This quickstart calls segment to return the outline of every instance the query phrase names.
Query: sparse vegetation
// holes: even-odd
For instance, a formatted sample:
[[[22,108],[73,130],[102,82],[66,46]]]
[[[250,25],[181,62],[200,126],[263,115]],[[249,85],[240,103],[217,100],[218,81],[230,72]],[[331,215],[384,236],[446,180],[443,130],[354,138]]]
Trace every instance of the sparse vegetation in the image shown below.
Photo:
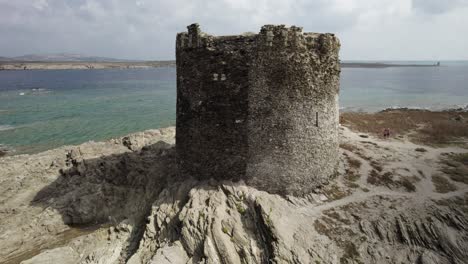
[[[408,178],[404,178],[400,180],[402,186],[409,192],[414,192],[416,191],[416,187],[413,182],[409,179]]]
[[[393,178],[393,174],[389,172],[383,173],[385,174],[381,174],[374,169],[370,172],[367,182],[373,185],[380,186],[385,186],[390,187],[395,184],[394,183]]]
[[[236,203],[236,207],[238,212],[242,215],[244,215],[246,212],[246,208],[240,203]]]
[[[432,123],[428,125],[421,130],[422,134],[426,137],[422,139],[428,143],[443,144],[447,144],[451,143],[459,138],[468,138],[468,123],[464,122],[459,122],[452,120],[437,120]]]
[[[369,141],[361,141],[361,143],[372,145],[376,147],[380,146],[376,143]]]
[[[382,172],[383,168],[381,164],[374,160],[372,160],[370,164],[373,168],[375,170],[379,172]]]
[[[468,117],[468,113],[462,112],[447,111],[435,112],[423,110],[416,110],[402,109],[400,110],[388,110],[377,113],[355,113],[349,112],[341,114],[341,123],[356,131],[373,134],[375,136],[383,137],[382,132],[383,128],[390,128],[391,133],[391,137],[397,137],[400,135],[409,135],[411,141],[432,145],[447,144],[455,143],[460,146],[460,139],[468,139],[468,122],[458,121],[454,119],[454,115],[461,116],[465,121]]]
[[[352,182],[353,182],[357,181],[360,177],[359,173],[354,170],[346,170],[345,180]]]
[[[342,188],[335,184],[328,186],[325,188],[324,189],[324,194],[331,200],[338,200],[343,198],[349,195],[350,193]]]
[[[370,174],[368,178],[368,183],[369,183],[376,186],[385,186],[389,188],[398,188],[403,187],[406,191],[411,192],[415,192],[417,187],[413,184],[421,179],[416,176],[408,177],[400,177],[400,179],[395,180],[394,174],[391,172],[380,173],[375,170],[375,169],[370,172]]]
[[[270,208],[269,212],[266,216],[265,219],[265,223],[269,226],[271,226],[272,225],[271,216],[270,216],[272,212],[272,208]]]
[[[365,155],[362,150],[358,147],[354,145],[347,143],[342,143],[341,145],[340,143],[340,148],[347,150],[351,152],[352,152],[357,155],[361,158],[367,161],[370,161],[371,159],[371,157]]]
[[[348,163],[349,164],[351,168],[355,169],[359,169],[360,168],[362,164],[361,161],[358,160],[351,157],[347,157]]]
[[[227,227],[223,226],[222,228],[222,232],[229,235],[229,231]]]
[[[450,177],[453,181],[462,182],[466,184],[468,184],[468,170],[467,168],[459,167],[453,168],[447,167],[441,170]]]
[[[422,170],[418,170],[418,174],[419,173],[421,177],[426,178],[426,177],[423,171]]]
[[[341,148],[347,150],[351,152],[356,152],[356,151],[358,148],[354,145],[347,143],[342,143],[338,146]]]
[[[345,184],[347,187],[356,189],[360,187],[360,185],[356,183],[348,181],[346,181]]]
[[[344,248],[343,246],[344,253],[343,255],[340,259],[340,263],[344,264],[351,263],[347,260],[352,260],[351,264],[352,263],[362,263],[360,260],[360,255],[355,244],[353,242],[349,241],[345,241],[344,244]]]
[[[327,233],[328,235],[328,229],[326,225],[321,221],[320,222],[317,218],[317,220],[315,220],[314,225],[315,230],[320,234],[327,235],[328,237]]]
[[[340,263],[349,263],[349,259],[353,263],[362,263],[358,248],[351,238],[355,238],[360,237],[353,230],[347,227],[343,226],[341,222],[337,221],[329,217],[325,216],[320,219],[315,220],[314,225],[315,230],[320,234],[324,235],[335,241],[338,246],[343,250],[343,254],[340,259]]]
[[[328,209],[330,210],[324,211],[324,214],[338,221],[344,224],[349,225],[351,224],[351,221],[347,218],[341,216],[338,212],[333,209]]]
[[[204,217],[205,219],[205,214],[202,212],[200,212],[198,217],[198,221],[200,222],[203,221]]]
[[[349,165],[350,166],[346,169],[344,177],[346,185],[351,188],[357,188],[360,186],[357,184],[353,182],[357,181],[360,177],[360,175],[359,170],[362,164],[361,161],[358,160],[347,155],[345,155],[346,158]]]
[[[245,194],[244,192],[241,192],[240,196],[239,194],[239,198],[242,202],[243,201],[246,199]]]
[[[464,165],[468,166],[468,153],[459,153],[461,154],[457,154],[453,155],[454,160],[455,160],[463,164]]]
[[[344,183],[347,187],[352,188],[356,188],[360,187],[360,185],[354,182],[357,181],[360,177],[360,176],[355,170],[351,170],[347,169],[344,178]]]
[[[432,181],[434,185],[437,192],[442,193],[447,193],[452,191],[456,191],[454,190],[458,189],[443,176],[438,174],[432,176]]]
[[[454,209],[463,211],[466,214],[468,214],[468,193],[464,193],[466,194],[463,196],[455,196],[451,198],[447,199],[439,200],[434,201],[439,205],[446,206]]]
[[[468,153],[464,153],[460,154],[452,154],[448,155],[441,160],[442,166],[441,171],[450,177],[451,180],[468,184]]]

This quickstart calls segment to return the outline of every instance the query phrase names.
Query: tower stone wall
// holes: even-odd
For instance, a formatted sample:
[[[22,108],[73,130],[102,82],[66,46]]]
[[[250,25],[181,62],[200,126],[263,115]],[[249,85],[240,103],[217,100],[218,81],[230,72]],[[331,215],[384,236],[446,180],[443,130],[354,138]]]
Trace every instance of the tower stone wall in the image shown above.
[[[203,33],[197,24],[188,26],[188,31],[177,34],[176,53],[177,75],[177,101],[176,144],[178,164],[182,173],[202,179],[218,179],[245,180],[248,184],[273,193],[299,195],[309,192],[333,176],[336,171],[338,162],[338,100],[340,68],[338,54],[340,45],[338,39],[332,34],[303,33],[301,28],[269,25],[263,26],[259,34],[248,34],[233,36],[213,36]]]

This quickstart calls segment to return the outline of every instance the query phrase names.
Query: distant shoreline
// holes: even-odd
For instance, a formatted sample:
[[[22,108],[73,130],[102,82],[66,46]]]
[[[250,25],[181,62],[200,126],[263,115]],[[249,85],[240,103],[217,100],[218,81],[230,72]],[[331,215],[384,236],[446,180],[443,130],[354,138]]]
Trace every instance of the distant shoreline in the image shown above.
[[[100,62],[96,61],[84,62],[71,62],[67,61],[61,62],[27,61],[4,61],[0,62],[0,70],[54,70],[103,69],[142,69],[164,67],[175,67],[176,63],[173,59],[166,61],[147,61],[127,62],[129,61],[121,62]],[[341,68],[378,68],[401,67],[438,67],[438,64],[397,64],[385,63],[363,62],[341,62]]]
[[[344,62],[346,63],[341,63],[341,67],[344,68],[379,68],[400,67],[438,67],[441,65],[433,64],[401,64],[381,63],[374,63],[358,62],[354,63]]]
[[[163,67],[175,67],[175,61],[153,61],[123,62],[100,62],[96,61],[84,62],[55,62],[33,61],[5,61],[0,63],[0,71],[3,70],[73,70],[96,69],[141,69]]]

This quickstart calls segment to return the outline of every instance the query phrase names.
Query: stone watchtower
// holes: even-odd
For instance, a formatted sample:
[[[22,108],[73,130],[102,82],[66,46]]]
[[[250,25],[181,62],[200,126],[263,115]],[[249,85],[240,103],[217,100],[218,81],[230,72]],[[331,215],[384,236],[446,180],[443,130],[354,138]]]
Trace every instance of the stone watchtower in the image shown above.
[[[299,195],[309,192],[326,181],[336,173],[339,158],[338,135],[339,114],[338,109],[339,78],[340,68],[338,54],[340,45],[338,39],[332,34],[303,33],[302,28],[268,25],[263,26],[259,34],[248,34],[232,36],[213,36],[203,33],[197,24],[187,26],[189,31],[177,34],[176,54],[177,68],[177,101],[176,146],[178,163],[182,173],[202,179],[214,179],[244,180],[250,185],[273,193]]]

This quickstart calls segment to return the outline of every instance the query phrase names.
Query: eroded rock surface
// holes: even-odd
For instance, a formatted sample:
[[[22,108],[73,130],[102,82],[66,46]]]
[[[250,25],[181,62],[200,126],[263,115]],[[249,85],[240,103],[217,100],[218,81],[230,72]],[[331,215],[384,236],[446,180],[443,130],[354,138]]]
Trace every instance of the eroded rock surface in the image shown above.
[[[468,186],[461,181],[454,181],[444,173],[440,160],[449,157],[445,153],[467,153],[465,149],[424,147],[426,152],[414,151],[420,146],[399,140],[381,140],[370,137],[365,139],[343,127],[341,134],[340,174],[327,185],[301,198],[275,195],[247,186],[241,182],[198,181],[194,179],[180,178],[175,167],[174,142],[174,129],[152,130],[109,141],[62,148],[34,155],[13,156],[0,159],[0,263],[6,263],[234,263],[465,263],[468,258]],[[431,178],[436,174],[444,177],[457,189],[440,193]]]

